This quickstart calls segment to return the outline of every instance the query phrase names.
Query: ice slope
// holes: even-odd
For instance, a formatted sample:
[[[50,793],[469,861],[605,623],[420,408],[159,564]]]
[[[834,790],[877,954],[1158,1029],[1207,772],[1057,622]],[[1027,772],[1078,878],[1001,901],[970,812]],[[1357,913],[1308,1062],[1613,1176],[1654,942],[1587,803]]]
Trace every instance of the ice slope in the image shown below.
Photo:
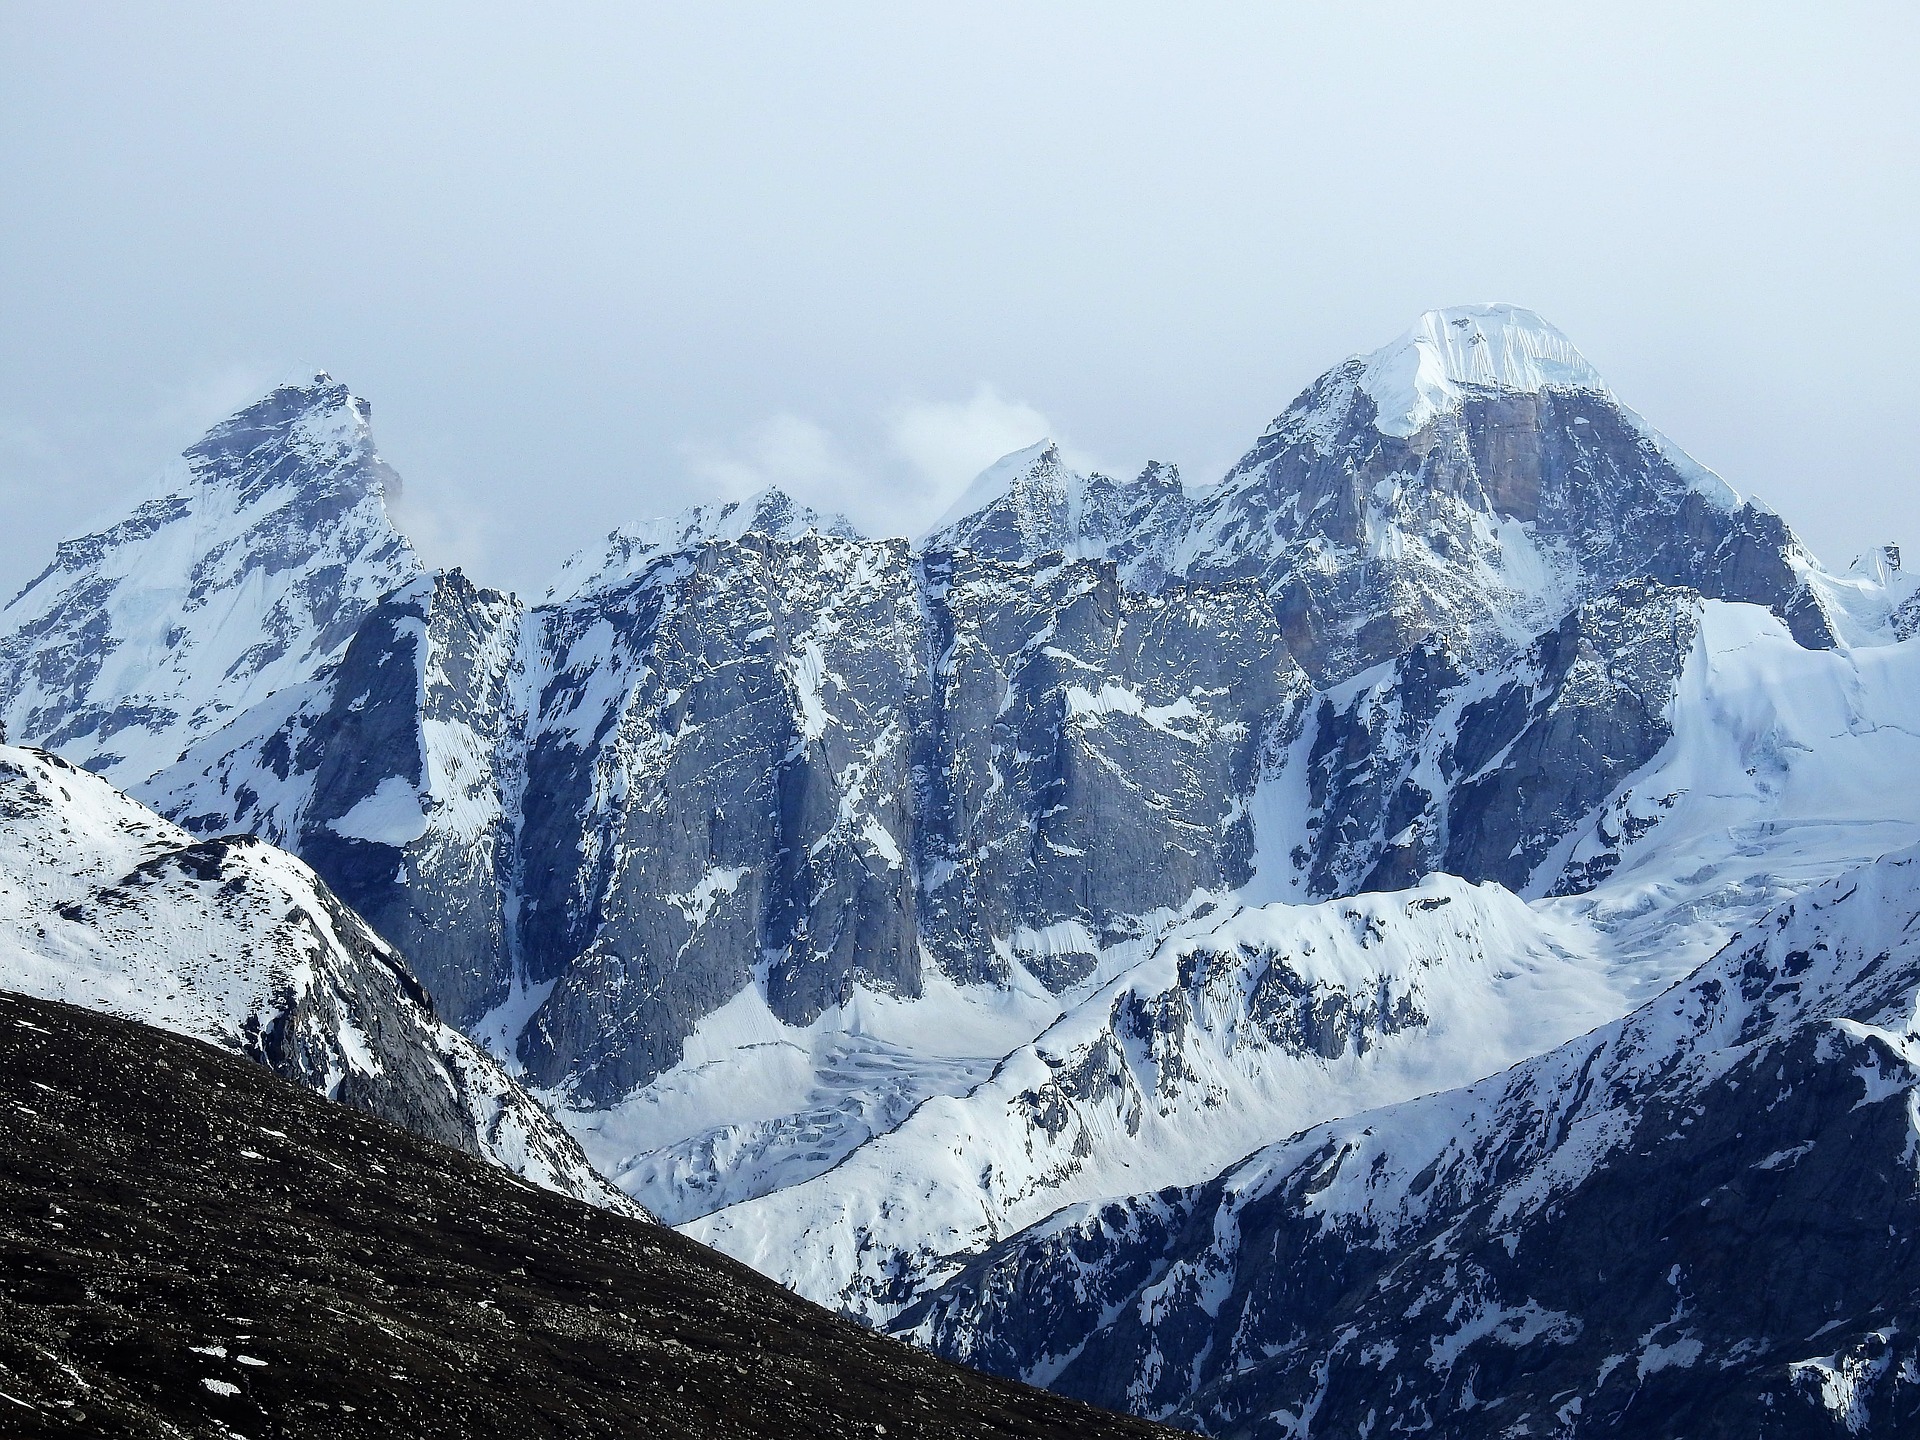
[[[1920,841],[1920,791],[1899,779],[1920,771],[1920,647],[1905,643],[1808,651],[1777,618],[1757,606],[1703,603],[1699,628],[1668,713],[1674,736],[1645,768],[1617,788],[1589,825],[1568,836],[1536,871],[1531,893],[1577,887],[1587,892],[1542,900],[1538,907],[1601,929],[1623,972],[1644,992],[1670,982],[1763,910],[1848,869]]]
[[[731,1204],[780,1191],[830,1170],[866,1141],[894,1129],[929,1097],[965,1094],[987,1078],[1004,1056],[1031,1040],[1060,1014],[1061,1001],[1023,973],[1007,984],[956,985],[932,969],[913,999],[858,986],[846,1002],[801,1028],[774,1017],[757,985],[748,987],[697,1025],[680,1064],[609,1108],[586,1108],[557,1091],[544,1095],[597,1167],[667,1223],[678,1224]]]
[[[1319,1119],[1486,1075],[1618,1013],[1623,1003],[1580,931],[1537,914],[1507,892],[1436,876],[1409,892],[1360,896],[1315,906],[1232,907],[1195,916],[1149,954],[1096,986],[1034,1040],[1009,1054],[977,1088],[924,1100],[905,1121],[813,1179],[685,1224],[682,1228],[821,1302],[881,1322],[978,1251],[1069,1201],[1196,1181],[1260,1144]]]
[[[435,1017],[429,1000],[395,954],[293,857],[251,836],[200,841],[97,778],[44,751],[0,746],[0,988],[116,1014],[241,1053],[312,1089],[491,1160],[541,1186],[621,1210],[632,1206],[596,1175],[566,1133],[471,1041]]]
[[[1205,1186],[1064,1210],[996,1250],[901,1324],[943,1354],[1219,1434],[1273,1437],[1360,1433],[1715,1436],[1909,1433],[1920,1397],[1920,1254],[1920,849],[1907,849],[1849,871],[1767,913],[1686,980],[1621,1020],[1476,1084],[1317,1126],[1254,1155]]]
[[[315,676],[337,657],[358,620],[383,594],[415,575],[419,562],[388,520],[384,496],[396,479],[373,448],[367,403],[322,373],[308,383],[283,386],[216,427],[162,476],[151,499],[100,532],[62,542],[52,563],[0,613],[0,717],[13,740],[46,746],[127,786],[149,778],[230,719]]]
[[[1376,405],[1375,427],[1384,434],[1407,437],[1441,414],[1458,409],[1475,390],[1493,389],[1532,395],[1558,389],[1608,393],[1605,381],[1565,335],[1534,312],[1514,305],[1495,303],[1426,311],[1405,335],[1365,358],[1355,383]]]

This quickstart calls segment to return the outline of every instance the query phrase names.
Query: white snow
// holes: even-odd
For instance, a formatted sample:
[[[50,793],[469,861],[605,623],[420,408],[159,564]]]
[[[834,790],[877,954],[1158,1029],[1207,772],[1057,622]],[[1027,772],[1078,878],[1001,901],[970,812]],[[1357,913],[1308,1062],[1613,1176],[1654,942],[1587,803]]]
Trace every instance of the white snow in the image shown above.
[[[771,1013],[756,981],[700,1021],[679,1064],[610,1110],[567,1108],[563,1096],[553,1096],[558,1112],[598,1166],[664,1220],[680,1221],[732,1202],[765,1194],[821,1173],[862,1143],[900,1123],[927,1095],[970,1089],[1011,1049],[1043,1027],[1059,1008],[1044,991],[955,985],[930,968],[921,998],[908,1000],[858,987],[852,999],[805,1028],[786,1026]]]
[[[402,847],[427,832],[428,819],[423,798],[410,782],[397,775],[383,778],[373,793],[360,800],[344,815],[332,821],[329,828],[343,837]]]
[[[691,928],[697,932],[712,914],[720,897],[733,894],[741,881],[749,873],[746,867],[711,867],[690,890],[682,893],[668,894],[664,898],[681,910]]]
[[[1604,380],[1561,332],[1530,310],[1498,303],[1426,311],[1405,335],[1367,357],[1359,384],[1378,406],[1377,429],[1399,437],[1414,433],[1436,415],[1457,407],[1471,388],[1494,388],[1525,393],[1562,389],[1607,393]]]
[[[1620,1012],[1623,1004],[1582,932],[1540,915],[1497,886],[1470,886],[1441,876],[1410,892],[1298,906],[1274,905],[1188,921],[1149,954],[1114,974],[1104,965],[1051,1025],[1002,1061],[971,1091],[928,1095],[901,1125],[861,1145],[817,1177],[684,1223],[682,1228],[817,1300],[884,1320],[901,1302],[876,1294],[901,1265],[920,1283],[940,1278],[953,1262],[1067,1203],[1199,1181],[1274,1136],[1323,1118],[1485,1075]],[[1328,1058],[1272,1039],[1252,998],[1269,964],[1282,964],[1368,1013],[1410,1005],[1420,1019]],[[1123,1019],[1133,1007],[1170,1005],[1192,1018],[1164,1049],[1146,1043]],[[1110,1076],[1103,1101],[1082,1100],[1058,1079],[1090,1065]],[[1060,1098],[1065,1128],[1050,1131],[1038,1122],[1032,1096]],[[1184,988],[1178,975],[1202,955],[1204,981]]]
[[[532,1182],[600,1204],[626,1205],[593,1174],[553,1121],[467,1038],[411,1004],[393,978],[400,961],[364,926],[350,946],[312,873],[300,860],[261,841],[248,839],[205,845],[95,776],[39,751],[0,745],[0,798],[9,819],[0,830],[0,988],[114,1014],[248,1055],[258,1055],[261,1037],[290,1016],[298,1016],[294,1046],[332,1094],[345,1074],[380,1075],[384,1066],[357,1010],[362,986],[388,989],[401,1026],[387,1024],[377,1038],[388,1054],[411,1045],[467,1116],[481,1154]]]

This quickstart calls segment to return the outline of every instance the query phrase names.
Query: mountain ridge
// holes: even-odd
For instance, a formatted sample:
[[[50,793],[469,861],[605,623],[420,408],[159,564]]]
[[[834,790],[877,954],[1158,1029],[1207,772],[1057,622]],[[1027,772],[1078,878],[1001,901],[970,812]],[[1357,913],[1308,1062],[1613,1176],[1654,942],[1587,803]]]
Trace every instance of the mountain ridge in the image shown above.
[[[1642,1005],[1771,909],[1920,835],[1920,803],[1887,779],[1920,764],[1914,586],[1890,551],[1836,573],[1811,556],[1782,517],[1739,497],[1624,407],[1558,331],[1515,307],[1468,307],[1426,315],[1402,340],[1330,368],[1279,415],[1220,485],[1192,488],[1167,466],[1128,480],[1078,472],[1045,441],[989,471],[972,509],[922,542],[867,538],[775,491],[620,530],[531,605],[453,573],[415,574],[340,611],[353,619],[286,685],[214,721],[138,792],[201,837],[253,828],[295,851],[409,960],[447,1015],[552,1107],[599,1167],[687,1228],[876,1323],[919,1304],[1060,1203],[1195,1186],[1276,1129],[1342,1124],[1360,1106],[1463,1083]]]

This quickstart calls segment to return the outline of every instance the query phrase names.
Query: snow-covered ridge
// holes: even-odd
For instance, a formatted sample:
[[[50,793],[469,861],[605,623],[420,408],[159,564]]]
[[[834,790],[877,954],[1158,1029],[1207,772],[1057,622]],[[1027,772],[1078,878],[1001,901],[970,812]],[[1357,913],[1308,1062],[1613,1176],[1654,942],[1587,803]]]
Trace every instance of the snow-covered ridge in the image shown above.
[[[654,560],[717,542],[736,541],[753,534],[772,540],[791,540],[810,533],[850,540],[861,539],[860,533],[845,517],[820,512],[799,503],[777,487],[767,487],[741,500],[694,505],[673,516],[622,526],[609,534],[599,554],[584,550],[569,558],[547,593],[547,601],[568,601],[586,592],[607,588],[635,577]]]
[[[250,836],[200,841],[96,777],[44,752],[0,745],[0,988],[83,1006],[191,1037],[252,1058],[294,1082],[490,1160],[545,1188],[626,1212],[636,1208],[597,1176],[566,1133],[473,1042],[440,1020],[398,956],[294,857]]]
[[[1432,1416],[1498,1408],[1499,1421],[1465,1434],[1697,1433],[1689,1423],[1649,1426],[1646,1392],[1742,1415],[1729,1434],[1910,1433],[1914,1360],[1869,1398],[1877,1373],[1860,1375],[1877,1419],[1821,1383],[1897,1334],[1912,1348],[1915,1129],[1919,1124],[1920,850],[1906,849],[1847,872],[1767,914],[1685,981],[1622,1019],[1476,1084],[1330,1122],[1264,1148],[1205,1186],[1066,1208],[1009,1242],[901,1325],[942,1353],[1112,1405],[1223,1433],[1297,1440],[1302,1412],[1332,1434],[1430,1431]],[[1835,1425],[1773,1425],[1795,1387]]]
[[[973,1254],[1066,1203],[1199,1180],[1270,1140],[1321,1119],[1481,1077],[1617,1014],[1623,1004],[1590,948],[1590,934],[1530,908],[1505,890],[1435,875],[1413,889],[1306,906],[1277,905],[1197,915],[1112,979],[1089,986],[1059,1018],[964,1092],[929,1097],[892,1131],[866,1142],[819,1176],[697,1219],[681,1227],[821,1303],[882,1322]]]
[[[1438,414],[1457,407],[1473,387],[1531,394],[1561,388],[1607,394],[1605,381],[1565,335],[1533,311],[1507,304],[1494,303],[1429,310],[1401,337],[1360,360],[1359,386],[1377,405],[1376,428],[1387,435],[1410,436]]]

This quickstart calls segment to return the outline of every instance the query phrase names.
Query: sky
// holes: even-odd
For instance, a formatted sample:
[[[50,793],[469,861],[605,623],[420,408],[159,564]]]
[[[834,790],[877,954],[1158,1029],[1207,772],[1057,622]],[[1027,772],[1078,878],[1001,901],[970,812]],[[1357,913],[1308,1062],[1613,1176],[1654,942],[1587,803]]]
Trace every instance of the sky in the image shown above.
[[[42,567],[55,543],[130,506],[172,454],[276,381],[324,368],[371,400],[379,448],[406,480],[397,515],[427,559],[536,596],[565,558],[617,525],[777,483],[878,533],[917,533],[996,456],[1050,434],[1079,462],[1125,473],[1158,458],[1211,482],[1322,369],[1391,340],[1428,307],[1496,299],[1533,307],[1567,332],[1625,401],[1741,491],[1771,503],[1833,564],[1892,537],[1920,547],[1913,364],[1920,323],[1920,6],[1901,4],[999,4],[646,5],[97,4],[0,0],[0,586],[9,595]]]

